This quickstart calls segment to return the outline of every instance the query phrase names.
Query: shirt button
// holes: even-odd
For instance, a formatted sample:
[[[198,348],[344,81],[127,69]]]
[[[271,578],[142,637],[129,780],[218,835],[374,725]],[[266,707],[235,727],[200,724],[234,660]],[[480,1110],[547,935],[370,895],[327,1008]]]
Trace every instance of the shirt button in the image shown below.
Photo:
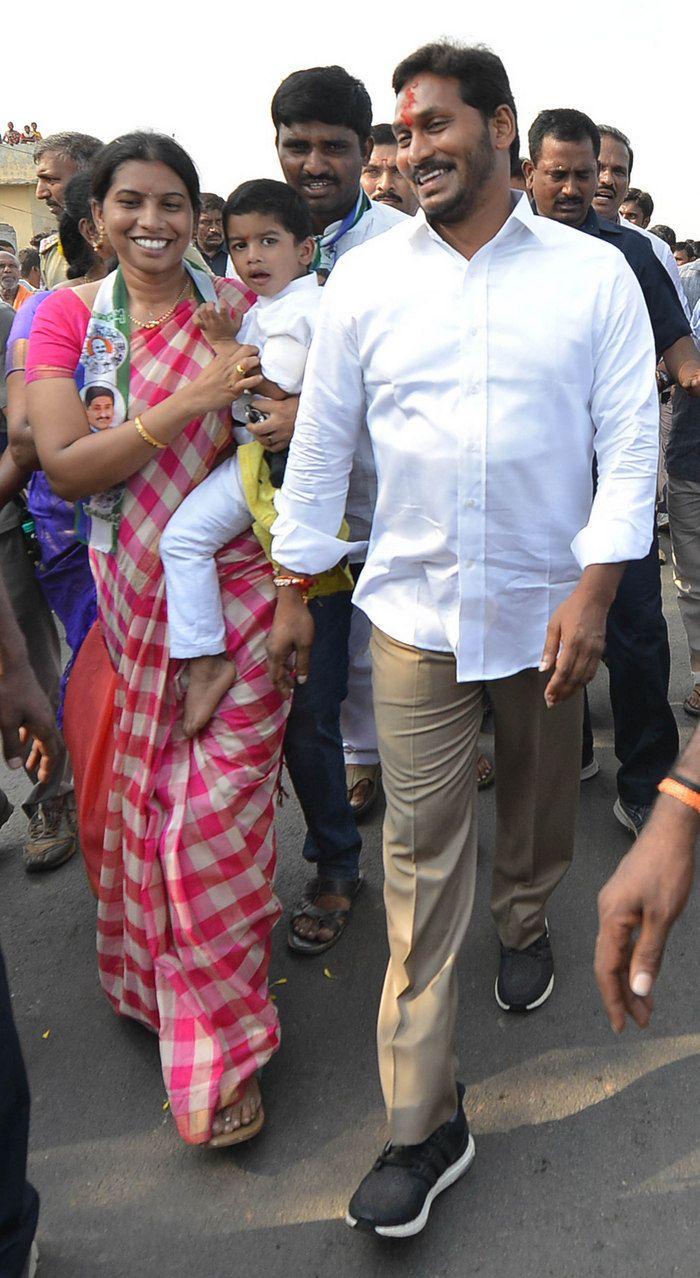
[[[472,384],[469,389],[469,394],[474,395],[479,392],[479,386],[476,384]]]
[[[475,508],[477,505],[477,501],[473,498],[469,498],[466,503],[469,508]]]
[[[465,568],[468,569],[472,569],[474,566],[474,561],[468,559],[465,563]]]

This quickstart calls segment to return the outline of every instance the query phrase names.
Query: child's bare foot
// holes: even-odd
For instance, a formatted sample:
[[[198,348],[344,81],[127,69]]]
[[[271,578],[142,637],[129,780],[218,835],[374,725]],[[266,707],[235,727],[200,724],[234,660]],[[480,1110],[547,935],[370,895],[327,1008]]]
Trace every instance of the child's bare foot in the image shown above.
[[[236,681],[236,665],[222,653],[214,656],[206,656],[189,659],[189,682],[184,702],[183,721],[185,735],[189,738],[193,737],[206,726],[225,694]]]

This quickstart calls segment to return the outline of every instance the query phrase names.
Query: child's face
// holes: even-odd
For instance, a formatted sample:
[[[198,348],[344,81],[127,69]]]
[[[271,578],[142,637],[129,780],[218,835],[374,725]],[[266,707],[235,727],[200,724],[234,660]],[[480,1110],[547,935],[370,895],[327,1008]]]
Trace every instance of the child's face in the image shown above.
[[[230,216],[226,228],[229,252],[235,270],[246,285],[262,297],[274,297],[293,280],[306,274],[314,253],[314,241],[310,237],[299,242],[272,215],[265,213],[249,213]]]

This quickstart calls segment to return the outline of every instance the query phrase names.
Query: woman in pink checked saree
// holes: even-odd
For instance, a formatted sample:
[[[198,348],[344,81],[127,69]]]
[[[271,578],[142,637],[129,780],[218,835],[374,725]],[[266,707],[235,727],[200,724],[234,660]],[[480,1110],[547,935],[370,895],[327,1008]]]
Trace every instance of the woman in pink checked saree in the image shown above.
[[[98,156],[92,173],[95,216],[118,254],[120,269],[101,284],[62,290],[47,297],[32,331],[27,362],[29,414],[43,468],[60,496],[83,499],[89,520],[90,557],[97,588],[99,630],[111,664],[105,686],[113,700],[114,753],[99,876],[98,957],[101,985],[118,1013],[133,1017],[158,1033],[165,1084],[179,1132],[188,1143],[229,1144],[256,1134],[264,1119],[256,1075],[279,1045],[278,1019],[267,988],[271,930],[280,910],[272,886],[275,857],[273,815],[286,707],[266,675],[265,640],[275,606],[271,570],[255,538],[246,534],[224,550],[218,560],[229,650],[238,676],[207,728],[191,742],[183,734],[177,662],[169,661],[164,583],[158,551],[159,536],[177,505],[209,472],[230,437],[229,404],[258,381],[251,348],[235,347],[233,356],[215,357],[192,318],[201,301],[219,298],[241,313],[254,299],[233,281],[212,279],[182,264],[198,202],[197,176],[188,155],[168,137],[133,133],[110,144]],[[86,390],[115,406],[110,423],[91,426],[73,375],[80,364]],[[88,759],[83,775],[89,805],[97,807],[93,760]],[[91,668],[84,666],[83,686],[74,692],[74,704],[89,706]],[[95,633],[84,652],[104,651]]]

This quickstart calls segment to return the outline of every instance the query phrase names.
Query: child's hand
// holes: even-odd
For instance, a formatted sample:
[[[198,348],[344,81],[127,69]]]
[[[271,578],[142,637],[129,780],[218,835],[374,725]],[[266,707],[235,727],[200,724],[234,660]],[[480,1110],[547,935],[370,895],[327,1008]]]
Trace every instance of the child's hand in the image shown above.
[[[216,352],[219,348],[237,342],[237,337],[242,317],[232,315],[226,303],[222,301],[219,306],[211,302],[202,304],[193,315],[194,322],[202,331],[207,340]]]

